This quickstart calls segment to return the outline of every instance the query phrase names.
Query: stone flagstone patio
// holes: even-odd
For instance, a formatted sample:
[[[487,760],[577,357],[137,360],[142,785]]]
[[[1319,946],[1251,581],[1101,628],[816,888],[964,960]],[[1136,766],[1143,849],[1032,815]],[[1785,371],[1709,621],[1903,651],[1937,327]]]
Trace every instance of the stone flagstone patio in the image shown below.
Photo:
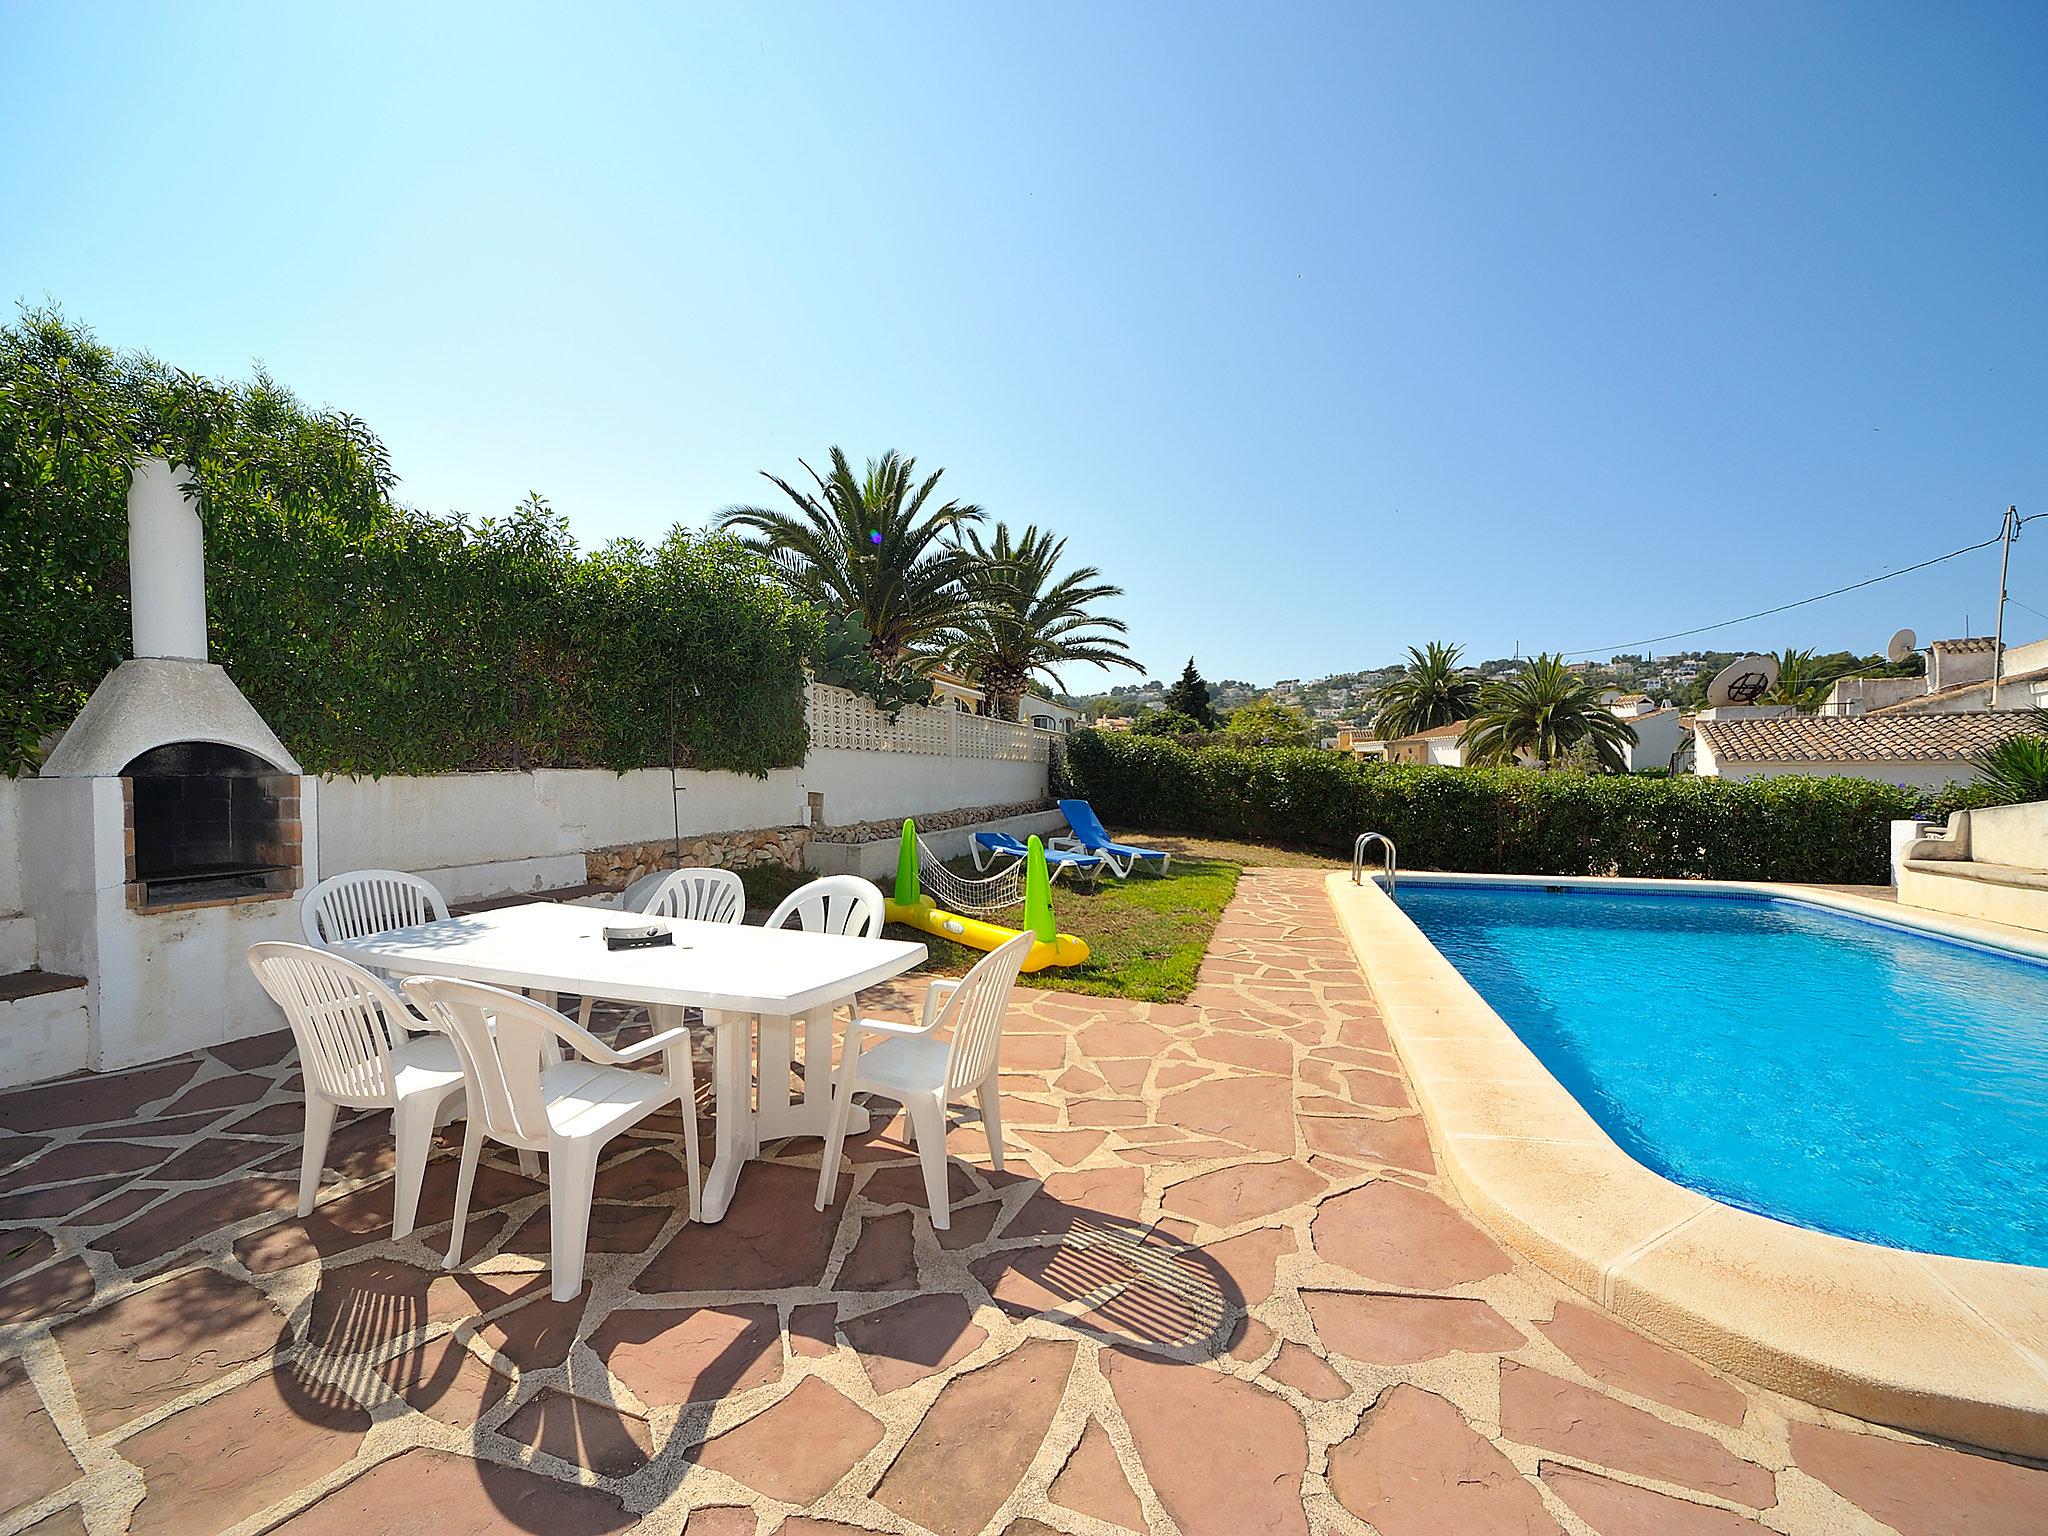
[[[2048,1471],[1901,1437],[1745,1386],[1629,1331],[1491,1241],[1438,1176],[1426,1133],[1314,871],[1250,870],[1226,913],[1189,1005],[1143,1005],[1021,990],[1004,1052],[1008,1170],[993,1173],[977,1123],[957,1129],[953,1228],[935,1234],[897,1121],[861,1141],[830,1212],[812,1211],[818,1143],[797,1141],[746,1172],[723,1224],[688,1227],[675,1119],[617,1143],[600,1176],[586,1294],[568,1305],[548,1299],[545,1193],[499,1156],[479,1176],[470,1268],[439,1271],[455,1163],[446,1151],[430,1167],[417,1238],[389,1241],[389,1120],[364,1116],[336,1134],[338,1172],[311,1220],[292,1218],[300,1111],[290,1037],[281,1033],[119,1075],[52,1084],[0,1102],[0,1536],[132,1533],[649,1533],[730,1536],[914,1533],[1462,1536],[1466,1533],[2037,1533],[2048,1530]]]

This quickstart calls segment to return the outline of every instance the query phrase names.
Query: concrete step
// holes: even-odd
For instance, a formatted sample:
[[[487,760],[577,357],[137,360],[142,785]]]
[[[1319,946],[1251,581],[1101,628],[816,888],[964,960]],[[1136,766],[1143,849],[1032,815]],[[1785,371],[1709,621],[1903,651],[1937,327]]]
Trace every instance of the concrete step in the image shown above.
[[[0,975],[0,1089],[24,1086],[83,1070],[87,1063],[90,1021],[89,992],[84,978],[28,969]]]

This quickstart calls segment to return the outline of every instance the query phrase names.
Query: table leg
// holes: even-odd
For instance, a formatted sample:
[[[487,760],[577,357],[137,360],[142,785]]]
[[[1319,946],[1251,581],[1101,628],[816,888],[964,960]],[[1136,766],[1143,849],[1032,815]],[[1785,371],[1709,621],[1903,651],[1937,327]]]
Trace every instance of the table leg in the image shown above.
[[[750,1077],[752,1032],[749,1014],[706,1010],[705,1022],[714,1032],[715,1049],[713,1073],[716,1103],[716,1128],[714,1158],[704,1183],[702,1220],[709,1222],[720,1221],[730,1206],[743,1162],[758,1150]]]
[[[826,1006],[804,1014],[804,1090],[801,1098],[795,1097],[791,1082],[794,1020],[763,1015],[760,1023],[759,1114],[758,1131],[762,1141],[791,1136],[825,1136],[829,1127],[832,1066],[831,1049],[835,1010]],[[866,1110],[857,1105],[851,1109],[847,1133],[860,1135],[869,1128],[870,1118]]]

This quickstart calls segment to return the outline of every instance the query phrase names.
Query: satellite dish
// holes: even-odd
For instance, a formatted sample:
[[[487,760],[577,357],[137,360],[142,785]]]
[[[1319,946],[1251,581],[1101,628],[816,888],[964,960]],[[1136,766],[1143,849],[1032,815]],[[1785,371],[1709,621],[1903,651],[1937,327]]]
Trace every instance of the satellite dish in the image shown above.
[[[1770,692],[1779,680],[1779,667],[1775,658],[1767,655],[1750,655],[1736,659],[1715,676],[1708,690],[1708,705],[1715,708],[1754,705]]]
[[[1886,658],[1889,662],[1896,663],[1904,662],[1915,654],[1917,647],[1917,638],[1912,628],[1902,628],[1894,634],[1888,642],[1885,651]]]

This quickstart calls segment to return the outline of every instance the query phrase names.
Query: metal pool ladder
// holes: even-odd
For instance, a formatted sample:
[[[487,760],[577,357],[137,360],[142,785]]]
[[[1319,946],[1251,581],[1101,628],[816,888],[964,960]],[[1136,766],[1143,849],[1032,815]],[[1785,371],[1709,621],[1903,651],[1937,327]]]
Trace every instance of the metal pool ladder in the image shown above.
[[[1385,852],[1384,866],[1387,879],[1387,888],[1390,895],[1396,890],[1398,857],[1396,847],[1392,838],[1381,832],[1367,832],[1359,835],[1355,842],[1352,869],[1352,882],[1357,885],[1363,883],[1365,853],[1374,841],[1384,846]]]

